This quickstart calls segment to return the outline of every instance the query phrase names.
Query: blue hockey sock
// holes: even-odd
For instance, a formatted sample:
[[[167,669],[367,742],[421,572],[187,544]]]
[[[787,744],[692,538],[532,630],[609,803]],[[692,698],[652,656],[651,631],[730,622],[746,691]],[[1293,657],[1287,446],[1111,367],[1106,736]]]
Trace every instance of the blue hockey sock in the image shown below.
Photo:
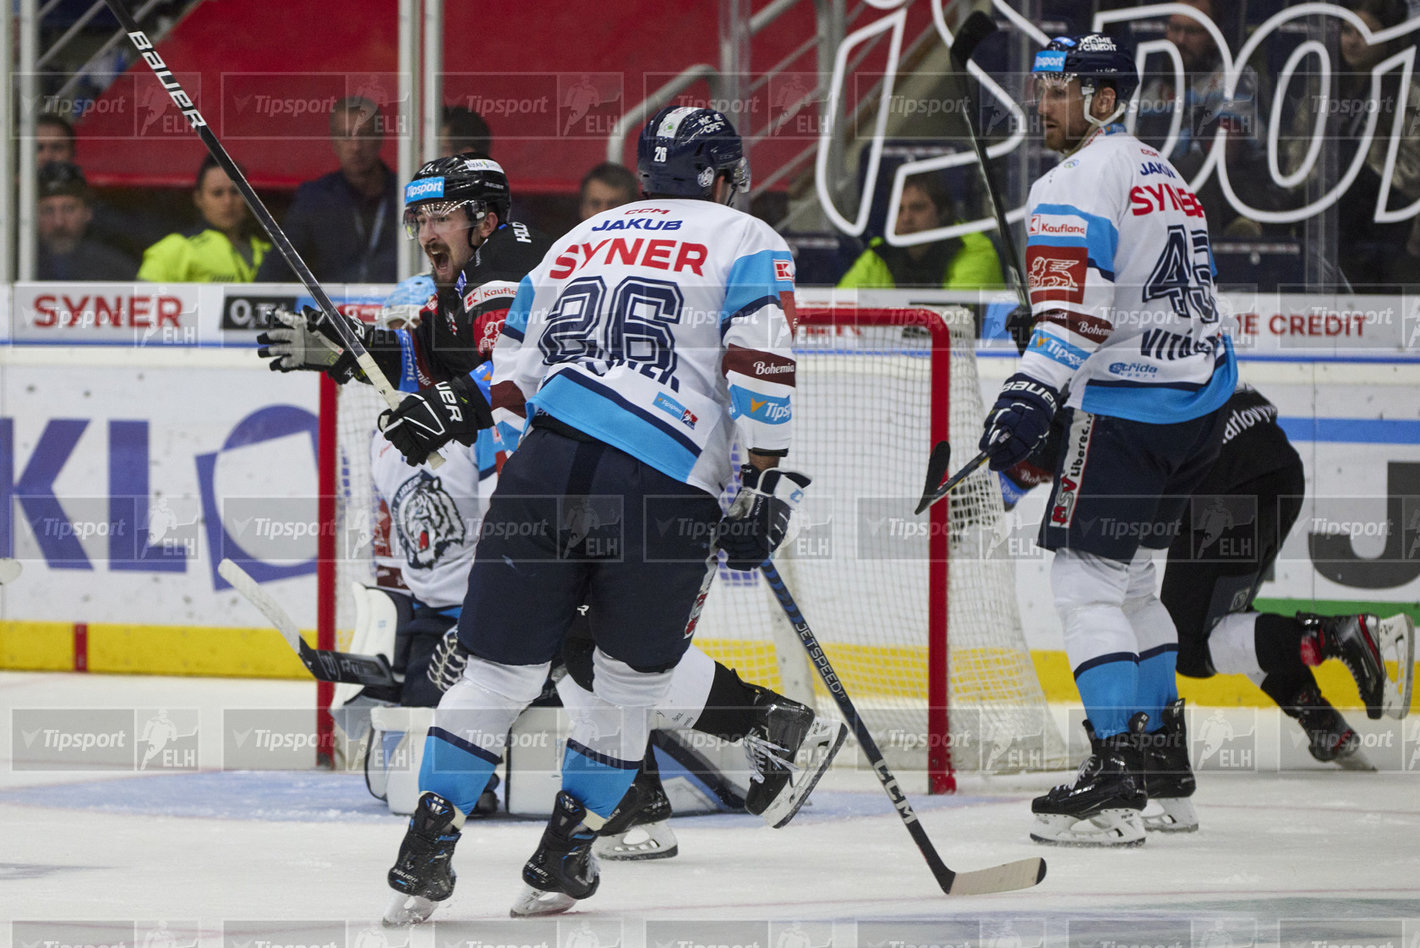
[[[569,739],[562,764],[562,788],[572,795],[589,811],[608,818],[628,790],[642,761],[623,761],[591,749]]]
[[[1075,679],[1087,715],[1098,737],[1105,738],[1127,731],[1129,718],[1134,711],[1140,676],[1137,656],[1130,653],[1114,653],[1085,662],[1075,670]]]
[[[432,791],[447,800],[465,814],[472,812],[495,769],[498,762],[498,757],[439,727],[433,727],[426,738],[419,776],[420,792]]]
[[[1163,726],[1162,709],[1178,698],[1176,674],[1177,644],[1167,644],[1151,649],[1140,655],[1138,666],[1138,680],[1135,704],[1137,709],[1146,712],[1149,718],[1146,730],[1151,733],[1159,730]]]

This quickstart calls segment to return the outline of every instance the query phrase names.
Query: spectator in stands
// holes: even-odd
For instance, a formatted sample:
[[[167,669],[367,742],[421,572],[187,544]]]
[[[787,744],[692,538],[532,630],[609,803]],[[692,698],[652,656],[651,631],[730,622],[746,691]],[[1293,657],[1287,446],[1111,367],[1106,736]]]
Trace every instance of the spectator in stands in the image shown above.
[[[396,281],[398,237],[402,225],[397,177],[379,157],[387,124],[378,106],[367,98],[353,96],[337,101],[331,113],[329,127],[332,145],[340,165],[338,170],[299,186],[282,228],[317,280],[330,283],[392,282]],[[297,278],[278,253],[267,255],[257,273],[257,281],[297,282]]]
[[[52,162],[61,162],[73,164],[75,160],[75,132],[71,122],[58,115],[46,113],[35,118],[36,167]]]
[[[137,268],[136,262],[129,256],[91,237],[88,232],[92,218],[91,193],[81,170],[73,163],[51,162],[41,166],[38,172],[36,227],[38,242],[36,279],[50,281],[131,281]]]
[[[170,234],[146,249],[137,279],[157,282],[251,282],[272,244],[253,236],[252,222],[243,195],[213,157],[207,156],[197,172],[193,201],[203,221],[190,232]]]
[[[901,247],[889,245],[884,238],[874,238],[838,283],[839,288],[865,288],[926,287],[971,290],[1004,286],[999,258],[989,238],[978,232],[946,240]],[[943,181],[937,176],[921,175],[909,179],[904,185],[896,219],[895,234],[906,235],[950,225],[958,219],[955,207]]]
[[[1333,175],[1321,176],[1322,162],[1315,164],[1306,190],[1312,199],[1332,189],[1354,160],[1368,122],[1375,117],[1377,123],[1365,157],[1355,179],[1334,205],[1337,224],[1337,263],[1354,292],[1395,293],[1398,284],[1420,283],[1420,216],[1402,222],[1376,223],[1375,213],[1402,92],[1408,91],[1387,201],[1390,210],[1409,204],[1420,196],[1420,117],[1420,82],[1413,77],[1408,90],[1402,90],[1399,69],[1383,74],[1378,95],[1372,96],[1372,68],[1405,47],[1406,38],[1371,45],[1349,21],[1341,21],[1339,49],[1344,65],[1333,74],[1325,106],[1324,146],[1336,149]],[[1317,112],[1323,108],[1321,87],[1310,86],[1301,108],[1294,109],[1286,149],[1290,169],[1299,167],[1314,139]],[[1348,5],[1373,33],[1402,23],[1409,14],[1405,0],[1354,0]]]
[[[604,162],[593,167],[581,181],[579,195],[579,220],[585,220],[604,210],[640,199],[640,184],[635,174],[621,164],[610,162]]]
[[[460,106],[448,106],[443,110],[438,143],[438,158],[472,151],[491,156],[492,133],[486,122],[479,113]]]
[[[1166,156],[1184,178],[1192,181],[1211,152],[1219,128],[1226,128],[1226,172],[1234,191],[1252,206],[1276,210],[1286,198],[1271,176],[1266,157],[1266,132],[1261,123],[1259,103],[1264,90],[1255,69],[1245,64],[1239,66],[1236,88],[1230,97],[1225,93],[1227,76],[1219,46],[1203,24],[1193,17],[1176,13],[1167,19],[1166,37],[1178,50],[1187,85],[1180,95],[1171,75],[1150,79],[1140,93],[1137,136],[1146,143],[1162,150],[1179,99],[1184,112],[1175,146]],[[1225,196],[1216,169],[1196,191],[1215,237],[1261,237],[1262,226],[1233,208]],[[1213,0],[1181,0],[1210,20],[1216,20]]]

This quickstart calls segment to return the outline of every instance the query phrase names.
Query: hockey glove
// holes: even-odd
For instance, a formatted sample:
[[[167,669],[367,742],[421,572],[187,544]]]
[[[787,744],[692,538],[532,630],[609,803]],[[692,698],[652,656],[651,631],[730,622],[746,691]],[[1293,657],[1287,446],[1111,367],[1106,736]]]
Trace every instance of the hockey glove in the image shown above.
[[[1034,329],[1035,319],[1031,307],[1024,305],[1017,305],[1006,317],[1004,323],[1005,330],[1015,343],[1019,354],[1024,354],[1029,345],[1030,339]]]
[[[764,563],[783,541],[788,530],[791,514],[802,499],[804,490],[811,482],[811,478],[802,473],[776,468],[758,469],[749,464],[741,467],[741,485],[733,503],[718,525],[716,533],[716,544],[727,553],[726,565],[732,570],[752,570]]]
[[[304,307],[299,315],[279,308],[274,314],[285,328],[272,328],[257,336],[258,356],[272,360],[269,365],[273,371],[288,372],[301,370],[326,372],[340,385],[355,377],[357,371],[354,357],[346,352],[338,336],[320,312],[310,307]],[[363,340],[363,324],[353,329]]]
[[[468,376],[460,376],[450,381],[442,382],[406,397],[396,409],[383,411],[378,423],[387,440],[396,447],[411,466],[424,463],[430,455],[452,439],[466,445],[473,445],[479,431],[492,425],[493,421],[490,407],[474,379]]]
[[[987,453],[991,470],[1001,471],[1009,468],[1028,457],[1048,431],[1058,403],[1058,394],[1044,384],[1023,373],[1016,373],[1007,379],[985,423],[985,431],[979,443],[979,449]]]

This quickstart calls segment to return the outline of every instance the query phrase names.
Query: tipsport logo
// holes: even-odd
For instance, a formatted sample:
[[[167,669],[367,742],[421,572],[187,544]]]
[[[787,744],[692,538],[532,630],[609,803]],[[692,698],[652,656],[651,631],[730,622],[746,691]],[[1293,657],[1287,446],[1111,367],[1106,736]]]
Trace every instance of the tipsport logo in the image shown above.
[[[408,204],[419,201],[444,197],[445,185],[445,178],[441,176],[414,180],[405,186],[404,201]]]
[[[199,710],[194,708],[160,709],[13,709],[12,714],[12,757],[14,769],[25,771],[130,769],[143,772],[197,770],[199,766]]]

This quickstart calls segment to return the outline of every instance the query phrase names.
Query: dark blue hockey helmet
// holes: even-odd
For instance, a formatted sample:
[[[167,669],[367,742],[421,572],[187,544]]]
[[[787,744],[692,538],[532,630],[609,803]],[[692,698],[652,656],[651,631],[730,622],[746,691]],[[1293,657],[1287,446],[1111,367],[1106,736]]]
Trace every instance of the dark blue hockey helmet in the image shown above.
[[[642,129],[637,148],[637,168],[644,194],[706,199],[710,197],[714,179],[722,173],[727,174],[736,191],[747,191],[750,186],[750,175],[741,140],[729,120],[721,113],[712,109],[689,107],[664,107]]]
[[[1083,93],[1092,94],[1101,84],[1110,86],[1115,90],[1117,102],[1122,106],[1127,104],[1139,85],[1139,79],[1132,54],[1119,46],[1108,36],[1096,32],[1077,36],[1057,36],[1036,54],[1032,71],[1037,76],[1055,77],[1067,82],[1078,77]]]

